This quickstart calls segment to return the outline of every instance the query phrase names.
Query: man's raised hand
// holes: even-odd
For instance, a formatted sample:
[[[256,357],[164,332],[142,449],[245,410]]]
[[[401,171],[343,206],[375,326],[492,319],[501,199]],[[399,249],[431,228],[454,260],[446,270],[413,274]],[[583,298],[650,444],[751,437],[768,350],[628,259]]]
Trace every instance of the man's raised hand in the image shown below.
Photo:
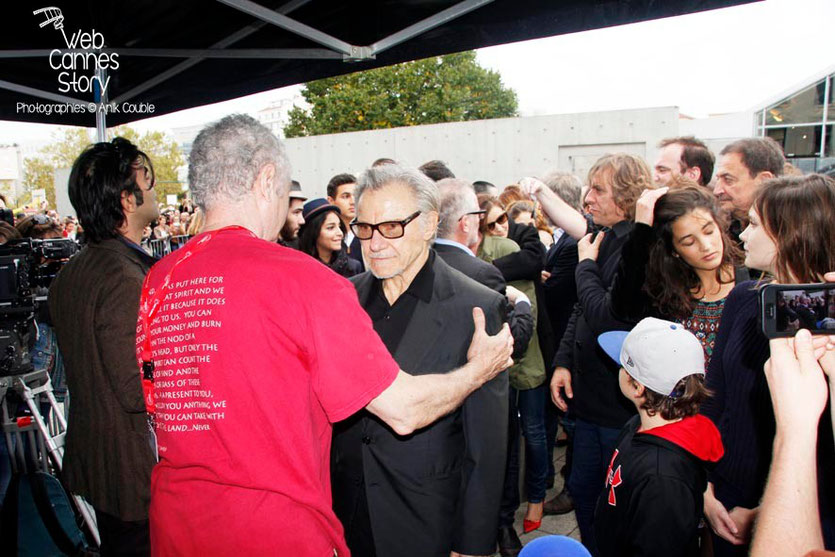
[[[487,334],[485,317],[482,308],[473,307],[473,316],[475,329],[467,355],[469,362],[477,363],[482,372],[484,378],[482,382],[488,381],[513,364],[511,356],[513,348],[513,339],[508,325],[505,323],[500,331],[495,335],[491,336]]]

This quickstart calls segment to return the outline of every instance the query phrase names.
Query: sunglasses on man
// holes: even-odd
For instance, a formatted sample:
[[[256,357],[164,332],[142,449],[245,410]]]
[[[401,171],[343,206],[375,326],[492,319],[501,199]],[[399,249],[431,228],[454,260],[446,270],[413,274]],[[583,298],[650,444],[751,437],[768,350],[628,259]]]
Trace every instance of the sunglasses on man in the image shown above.
[[[359,222],[354,220],[350,223],[350,227],[355,236],[361,240],[367,240],[371,239],[375,230],[384,238],[389,239],[394,239],[401,238],[405,233],[405,227],[422,213],[418,211],[402,220],[396,221],[387,221],[374,224]]]

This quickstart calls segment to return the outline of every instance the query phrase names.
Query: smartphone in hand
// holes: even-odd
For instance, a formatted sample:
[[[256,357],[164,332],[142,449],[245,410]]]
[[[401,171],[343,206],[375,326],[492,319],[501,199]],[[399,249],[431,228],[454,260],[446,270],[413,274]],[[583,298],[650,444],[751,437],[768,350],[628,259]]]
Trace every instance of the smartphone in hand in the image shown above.
[[[759,293],[759,313],[762,330],[767,338],[789,337],[794,335],[798,329],[807,329],[813,334],[835,334],[835,283],[818,283],[814,284],[769,284],[762,287]]]

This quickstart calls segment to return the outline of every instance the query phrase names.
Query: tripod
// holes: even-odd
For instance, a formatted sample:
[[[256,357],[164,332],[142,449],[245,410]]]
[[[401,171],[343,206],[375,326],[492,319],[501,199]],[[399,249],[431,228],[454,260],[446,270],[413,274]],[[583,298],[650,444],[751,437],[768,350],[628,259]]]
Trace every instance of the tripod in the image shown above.
[[[25,471],[27,465],[23,440],[25,435],[30,440],[28,444],[31,454],[31,462],[39,465],[42,470],[50,472],[50,464],[59,473],[62,469],[67,422],[55,397],[49,377],[45,369],[0,378],[0,416],[7,446],[9,450],[13,472],[18,472],[21,467]],[[101,545],[94,510],[80,495],[72,495],[71,499],[84,522],[96,545]],[[14,392],[25,402],[31,413],[31,417],[16,418],[9,407],[8,395],[10,391]],[[40,403],[48,403],[51,409],[49,425],[44,419],[39,407]]]

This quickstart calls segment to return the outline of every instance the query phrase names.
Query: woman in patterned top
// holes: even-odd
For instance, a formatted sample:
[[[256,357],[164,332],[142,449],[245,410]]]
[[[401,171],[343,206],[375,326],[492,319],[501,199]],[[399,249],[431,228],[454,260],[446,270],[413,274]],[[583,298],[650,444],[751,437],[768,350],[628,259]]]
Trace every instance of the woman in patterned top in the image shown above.
[[[741,253],[728,234],[727,216],[719,207],[714,195],[707,189],[686,178],[679,177],[670,182],[670,187],[644,191],[636,206],[636,226],[623,249],[622,262],[611,293],[613,311],[619,318],[636,321],[649,316],[680,322],[698,338],[704,348],[707,365],[711,357],[726,297],[737,283],[749,278],[744,268],[736,269],[741,260]]]

